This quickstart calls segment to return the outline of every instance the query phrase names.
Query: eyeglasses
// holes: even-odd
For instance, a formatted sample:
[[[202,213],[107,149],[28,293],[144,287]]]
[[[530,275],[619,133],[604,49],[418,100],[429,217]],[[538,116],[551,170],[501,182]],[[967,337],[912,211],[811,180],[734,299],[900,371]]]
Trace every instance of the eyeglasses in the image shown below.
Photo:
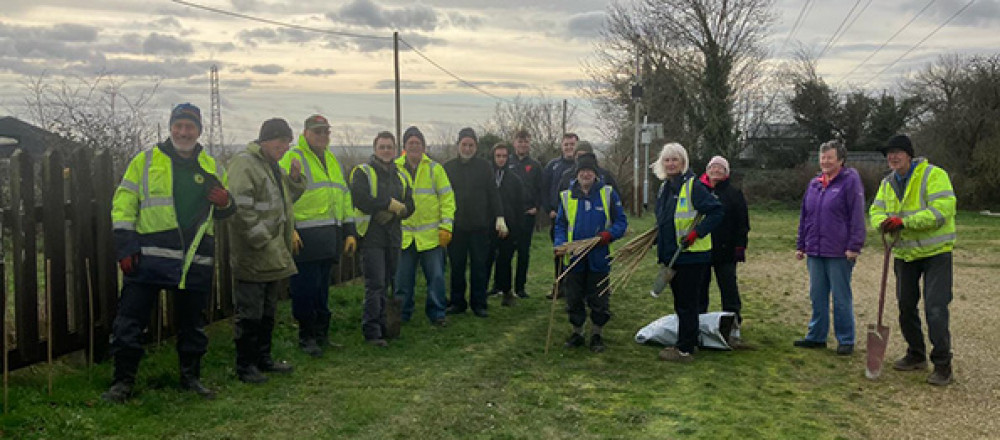
[[[330,130],[327,128],[315,128],[311,130],[314,134],[320,135],[329,134],[330,134]]]

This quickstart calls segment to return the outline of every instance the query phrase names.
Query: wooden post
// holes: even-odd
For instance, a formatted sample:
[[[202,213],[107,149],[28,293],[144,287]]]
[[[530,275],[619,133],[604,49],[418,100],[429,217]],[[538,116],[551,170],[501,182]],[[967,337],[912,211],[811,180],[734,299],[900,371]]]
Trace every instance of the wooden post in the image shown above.
[[[88,317],[87,321],[88,325],[88,343],[87,347],[88,363],[88,380],[92,379],[91,375],[94,362],[94,306],[93,301],[94,297],[93,292],[93,286],[90,260],[88,258],[85,262],[85,269],[87,273],[88,297]]]
[[[65,184],[64,164],[61,152],[51,149],[45,153],[43,160],[42,200],[43,212],[42,224],[44,233],[43,241],[46,264],[50,266],[47,271],[47,293],[48,297],[47,310],[52,310],[48,317],[50,334],[47,344],[57,353],[66,353],[74,344],[69,344],[68,303],[66,275],[67,271],[66,233]],[[77,326],[82,323],[83,313],[73,313]],[[73,303],[82,303],[82,296],[78,295]],[[74,265],[76,273],[82,266]]]
[[[10,185],[11,193],[13,262],[15,306],[14,305],[17,357],[15,363],[25,364],[40,360],[40,347],[38,321],[38,281],[35,210],[35,200],[33,162],[30,156],[22,150],[17,150],[11,157],[10,164],[11,174]]]
[[[51,260],[46,259],[46,287],[45,292],[46,314],[46,333],[47,361],[48,367],[47,371],[48,387],[48,394],[51,398],[53,394],[53,343],[52,338],[53,334],[52,313],[51,265]]]

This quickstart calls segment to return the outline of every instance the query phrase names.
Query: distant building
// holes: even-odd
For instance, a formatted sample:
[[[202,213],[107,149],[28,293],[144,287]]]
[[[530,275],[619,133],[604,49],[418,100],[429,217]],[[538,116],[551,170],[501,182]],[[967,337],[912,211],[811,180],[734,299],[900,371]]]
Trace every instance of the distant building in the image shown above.
[[[788,168],[799,164],[806,160],[808,153],[813,147],[817,147],[808,132],[795,123],[771,123],[761,125],[759,129],[749,135],[745,141],[746,145],[739,157],[740,160],[761,168]]]

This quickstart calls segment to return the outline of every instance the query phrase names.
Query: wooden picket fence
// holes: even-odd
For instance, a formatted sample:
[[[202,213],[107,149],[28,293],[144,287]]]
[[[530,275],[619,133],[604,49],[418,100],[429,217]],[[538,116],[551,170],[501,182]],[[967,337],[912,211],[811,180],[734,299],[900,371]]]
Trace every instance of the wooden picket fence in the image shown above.
[[[21,149],[11,156],[9,165],[10,203],[0,207],[0,304],[0,322],[4,323],[2,349],[8,353],[8,369],[14,369],[47,361],[50,347],[53,358],[85,349],[97,361],[106,358],[113,319],[116,312],[119,293],[119,275],[113,242],[111,212],[113,194],[118,184],[109,152],[80,148],[65,157],[59,150],[48,149],[39,163]],[[216,264],[210,304],[207,311],[208,321],[229,318],[234,312],[232,294],[234,282],[229,264]],[[172,295],[163,294],[150,320],[146,341],[153,342],[174,335],[175,329],[172,319]],[[216,223],[216,262],[228,262],[230,255],[225,221]],[[347,259],[351,264],[342,264],[334,268],[334,284],[361,275],[357,262]]]

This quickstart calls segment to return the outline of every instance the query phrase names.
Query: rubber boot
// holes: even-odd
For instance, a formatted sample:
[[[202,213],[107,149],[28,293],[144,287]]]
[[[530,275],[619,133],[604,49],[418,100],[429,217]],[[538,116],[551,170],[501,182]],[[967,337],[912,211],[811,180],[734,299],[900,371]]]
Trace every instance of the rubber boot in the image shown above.
[[[115,367],[114,376],[112,384],[107,391],[101,394],[101,399],[111,403],[123,403],[129,399],[132,395],[141,353],[135,354],[119,351],[114,358]]]
[[[317,314],[315,334],[317,345],[322,348],[330,346],[337,346],[337,344],[331,344],[329,338],[329,331],[331,319],[331,314],[322,312],[318,312]]]
[[[216,395],[214,391],[204,386],[200,381],[200,365],[201,357],[198,355],[179,355],[180,381],[181,389],[193,391],[202,397],[208,400],[214,399]]]
[[[323,352],[322,348],[317,344],[316,337],[316,322],[313,320],[300,319],[299,322],[299,346],[305,353],[313,357],[318,357],[322,356]]]
[[[261,383],[265,382],[269,379],[259,371],[257,364],[259,360],[259,344],[260,320],[237,319],[234,337],[236,348],[236,372],[240,381],[247,383]]]
[[[293,366],[283,361],[278,363],[274,361],[271,354],[273,331],[275,324],[275,320],[273,316],[263,316],[261,320],[259,337],[258,342],[259,352],[258,369],[263,372],[286,373],[291,373],[293,370]]]

